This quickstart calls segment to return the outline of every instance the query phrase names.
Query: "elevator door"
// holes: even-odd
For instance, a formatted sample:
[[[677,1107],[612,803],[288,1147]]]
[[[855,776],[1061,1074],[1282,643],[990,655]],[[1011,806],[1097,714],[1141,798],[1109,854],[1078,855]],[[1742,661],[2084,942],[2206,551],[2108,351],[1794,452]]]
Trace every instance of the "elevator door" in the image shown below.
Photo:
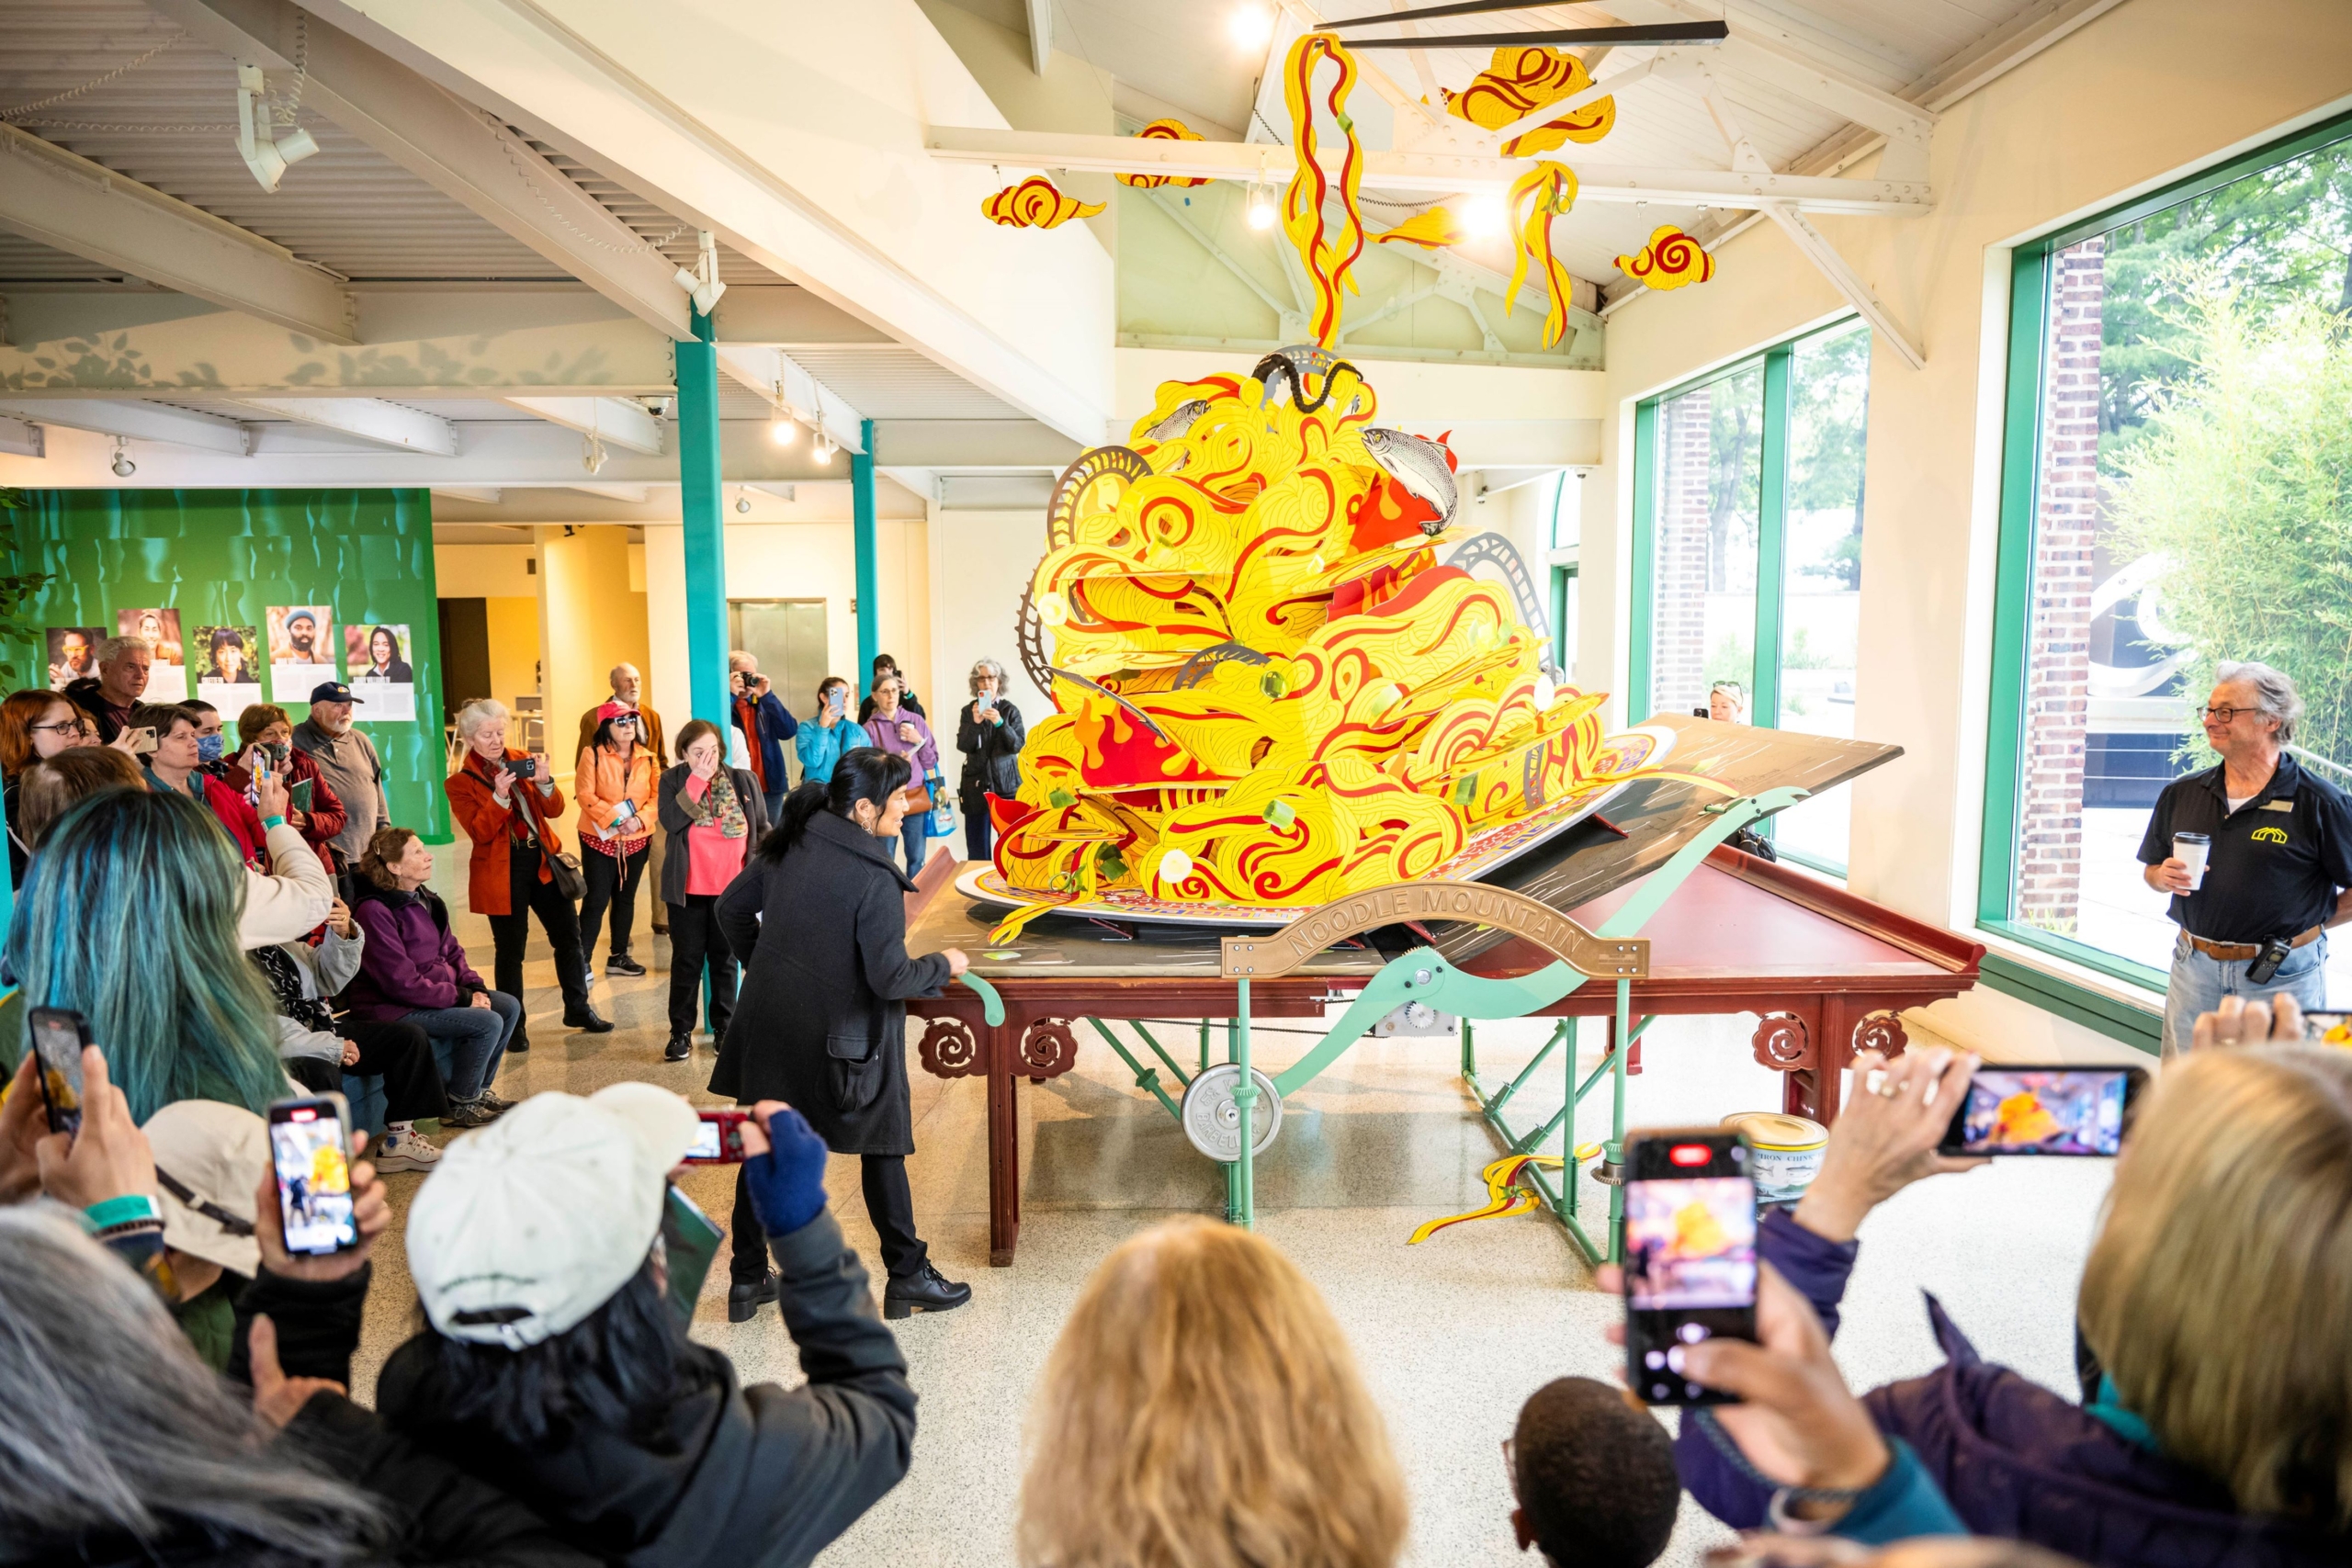
[[[777,696],[797,718],[807,718],[814,712],[816,685],[831,672],[827,667],[827,604],[823,599],[729,600],[729,648],[749,651],[758,659],[760,671],[769,677]],[[797,764],[791,747],[785,747],[787,765],[797,777]]]

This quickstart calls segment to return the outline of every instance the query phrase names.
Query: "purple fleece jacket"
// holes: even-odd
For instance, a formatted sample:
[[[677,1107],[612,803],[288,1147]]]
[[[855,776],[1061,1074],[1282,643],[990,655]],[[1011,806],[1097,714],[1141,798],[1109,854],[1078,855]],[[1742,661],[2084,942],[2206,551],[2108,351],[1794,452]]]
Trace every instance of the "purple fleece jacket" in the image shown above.
[[[1927,1376],[1885,1385],[1862,1396],[1881,1431],[1907,1443],[1973,1534],[2023,1540],[2102,1568],[2339,1568],[2352,1561],[2352,1540],[2296,1521],[2244,1517],[2219,1482],[2139,1444],[2074,1401],[1981,1359],[1932,1295],[1926,1297],[1931,1325],[1948,1363]],[[1758,1253],[1807,1297],[1831,1336],[1860,1244],[1828,1242],[1776,1208],[1768,1213],[1759,1230]],[[1685,1422],[1675,1450],[1684,1485],[1715,1517],[1740,1529],[1761,1526],[1770,1494],[1733,1469],[1693,1422]]]
[[[397,1021],[413,1010],[447,1009],[468,1005],[471,993],[491,988],[469,965],[463,947],[451,933],[445,907],[428,889],[412,893],[365,888],[352,916],[367,933],[359,970],[339,998],[353,1018],[369,1021]]]

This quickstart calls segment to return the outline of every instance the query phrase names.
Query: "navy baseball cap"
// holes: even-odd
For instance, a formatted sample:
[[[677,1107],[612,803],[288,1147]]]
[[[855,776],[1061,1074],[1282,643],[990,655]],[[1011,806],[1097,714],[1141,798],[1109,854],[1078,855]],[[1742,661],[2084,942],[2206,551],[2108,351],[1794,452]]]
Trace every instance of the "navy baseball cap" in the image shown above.
[[[364,699],[354,696],[349,686],[341,682],[331,682],[320,683],[311,690],[309,700],[312,703],[326,702],[364,703]]]

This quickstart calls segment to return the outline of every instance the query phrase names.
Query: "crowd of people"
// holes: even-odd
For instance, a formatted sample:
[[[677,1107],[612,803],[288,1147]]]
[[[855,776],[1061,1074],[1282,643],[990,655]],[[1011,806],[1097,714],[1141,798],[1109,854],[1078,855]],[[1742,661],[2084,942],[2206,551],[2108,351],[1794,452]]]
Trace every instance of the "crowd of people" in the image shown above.
[[[964,973],[962,953],[908,953],[903,897],[924,862],[905,824],[937,744],[899,673],[878,667],[862,720],[832,680],[792,736],[760,734],[771,692],[744,666],[741,744],[699,719],[667,738],[620,677],[584,730],[572,790],[603,871],[564,853],[562,787],[493,701],[465,707],[448,795],[473,848],[467,896],[493,922],[495,984],[468,958],[416,832],[394,823],[347,688],[322,685],[302,725],[275,708],[240,716],[233,752],[209,708],[129,702],[119,638],[96,652],[100,710],[69,694],[23,693],[0,705],[8,824],[23,864],[2,964],[26,997],[86,1019],[78,1130],[51,1133],[36,1056],[17,1062],[0,1122],[0,1562],[91,1564],[806,1564],[904,1477],[917,1439],[916,1393],[891,1322],[970,1299],[931,1261],[911,1202],[904,1006]],[[1690,1345],[1685,1375],[1738,1401],[1669,1422],[1594,1379],[1540,1378],[1519,1411],[1495,1410],[1519,1544],[1555,1568],[1644,1568],[1665,1552],[1686,1497],[1747,1536],[1741,1562],[1917,1567],[2344,1563],[2352,1546],[2352,1052],[2305,1044],[2294,992],[2225,997],[2138,1103],[2075,1302],[2079,1391],[2045,1390],[1982,1353],[1930,1297],[1940,1369],[1856,1394],[1830,1352],[1864,1217],[1905,1187],[1967,1169],[1938,1148],[1977,1063],[1939,1047],[1861,1056],[1814,1182],[1759,1223],[1756,1338]],[[1147,1229],[1104,1258],[1060,1330],[1030,1404],[1014,1551],[1035,1568],[1392,1568],[1410,1529],[1404,1465],[1329,1305],[1280,1248],[1246,1230],[1190,1219]],[[506,1101],[494,1089],[503,1058],[526,1047],[518,971],[533,916],[554,949],[568,1025],[594,1027],[588,963],[606,917],[626,957],[624,904],[656,839],[672,948],[672,1059],[707,986],[718,1051],[709,1087],[748,1112],[729,1224],[701,1213],[672,1179],[704,1124],[684,1097],[644,1081]],[[386,1127],[348,1168],[355,1246],[321,1255],[287,1246],[266,1120],[272,1100],[380,1078]],[[802,1385],[751,1384],[689,1328],[723,1248],[730,1321],[775,1306],[801,1355]],[[956,724],[969,800],[1016,783],[1022,718],[984,661]],[[368,1300],[393,1171],[418,1173],[404,1227],[416,1314]],[[828,1207],[830,1155],[857,1155],[884,1279],[878,1294]],[[414,1328],[381,1367],[370,1408],[349,1396],[367,1314],[389,1309]],[[777,791],[788,737],[805,773]],[[584,939],[576,900],[603,886]]]

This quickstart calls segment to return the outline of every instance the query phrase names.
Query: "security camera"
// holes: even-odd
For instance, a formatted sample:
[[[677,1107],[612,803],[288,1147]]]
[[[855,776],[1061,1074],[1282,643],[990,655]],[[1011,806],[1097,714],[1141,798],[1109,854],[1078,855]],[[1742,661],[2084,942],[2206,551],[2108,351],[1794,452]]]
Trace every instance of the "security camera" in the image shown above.
[[[752,505],[747,493],[739,491],[739,496],[735,505],[735,511],[740,514],[748,514],[752,509]]]
[[[669,417],[674,404],[674,398],[665,395],[645,397],[639,400],[649,414],[657,419]]]
[[[118,437],[111,467],[112,471],[118,478],[128,479],[135,474],[137,467],[127,452],[127,440]]]

